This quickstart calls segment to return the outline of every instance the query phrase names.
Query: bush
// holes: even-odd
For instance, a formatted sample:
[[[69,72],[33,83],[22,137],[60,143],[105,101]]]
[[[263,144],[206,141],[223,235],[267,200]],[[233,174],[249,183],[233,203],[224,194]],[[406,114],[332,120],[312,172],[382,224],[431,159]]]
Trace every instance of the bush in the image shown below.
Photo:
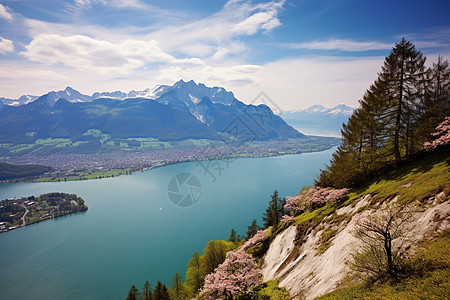
[[[290,299],[290,295],[288,291],[284,288],[280,288],[278,285],[278,281],[274,280],[272,280],[264,283],[254,288],[255,295],[254,295],[253,299],[258,300],[264,300],[268,299],[279,300],[288,300]]]

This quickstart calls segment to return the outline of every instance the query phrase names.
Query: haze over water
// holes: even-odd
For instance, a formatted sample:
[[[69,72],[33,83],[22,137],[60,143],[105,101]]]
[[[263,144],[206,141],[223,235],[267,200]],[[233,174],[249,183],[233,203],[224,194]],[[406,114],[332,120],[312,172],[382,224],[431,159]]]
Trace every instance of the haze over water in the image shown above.
[[[52,192],[76,193],[84,199],[89,208],[88,212],[69,215],[0,234],[0,299],[125,299],[131,284],[141,288],[147,279],[154,288],[158,279],[170,286],[170,280],[176,271],[185,275],[187,262],[195,251],[201,252],[210,239],[227,239],[232,227],[243,235],[254,218],[261,226],[261,217],[274,190],[278,189],[282,197],[297,194],[304,185],[312,184],[319,171],[329,160],[335,148],[322,152],[266,158],[233,160],[226,169],[226,163],[221,162],[222,171],[214,170],[216,181],[194,162],[172,165],[126,176],[100,180],[54,183],[24,183],[0,184],[0,198],[28,196]],[[168,199],[167,186],[172,177],[181,173],[191,173],[199,179],[202,186],[200,199],[192,207],[180,208]]]

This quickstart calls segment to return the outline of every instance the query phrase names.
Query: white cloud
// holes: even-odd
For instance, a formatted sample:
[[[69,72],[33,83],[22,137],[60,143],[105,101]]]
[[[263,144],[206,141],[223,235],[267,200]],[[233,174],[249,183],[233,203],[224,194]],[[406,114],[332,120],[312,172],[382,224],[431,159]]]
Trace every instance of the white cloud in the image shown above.
[[[105,4],[106,4],[106,1],[102,0],[74,0],[75,5],[81,8],[89,7],[96,3]]]
[[[259,12],[252,15],[237,24],[234,25],[232,31],[238,34],[242,34],[251,35],[255,34],[259,29],[263,29],[268,32],[281,25],[281,24],[278,18],[276,18],[277,10],[272,10],[268,12]]]
[[[108,6],[116,8],[127,8],[140,9],[144,9],[148,7],[147,4],[146,4],[139,0],[74,0],[76,8],[85,9],[91,8],[94,5],[101,5]]]
[[[363,95],[376,78],[384,58],[382,57],[358,58],[326,57],[307,57],[281,60],[261,65],[259,70],[252,74],[256,79],[254,84],[243,86],[232,85],[228,86],[241,101],[250,102],[263,90],[282,110],[306,108],[315,104],[320,104],[331,107],[339,103],[343,103],[352,106],[357,106],[357,102]]]
[[[281,23],[277,16],[279,12],[283,7],[285,0],[273,1],[265,3],[254,4],[250,1],[237,1],[233,0],[227,2],[223,9],[212,15],[202,19],[185,24],[179,24],[175,26],[166,27],[156,32],[152,32],[148,36],[158,40],[164,48],[175,51],[179,51],[190,55],[201,56],[203,57],[215,55],[217,51],[221,51],[216,56],[232,55],[236,53],[236,43],[243,43],[238,41],[239,37],[257,34],[258,32],[267,33],[280,26]]]
[[[119,8],[124,8],[143,9],[148,8],[148,5],[142,1],[136,0],[114,0],[112,1],[108,1],[110,2],[112,6]]]
[[[181,79],[202,82],[210,86],[222,86],[233,92],[239,100],[249,103],[261,92],[265,92],[282,110],[305,108],[317,104],[331,107],[341,103],[356,107],[365,92],[377,77],[377,74],[380,70],[384,57],[352,57],[348,58],[340,57],[306,57],[302,58],[284,59],[261,65],[235,64],[211,65],[188,67],[175,66],[159,69],[154,78],[160,82],[169,84]]]
[[[283,7],[285,0],[279,0],[256,4],[249,0],[241,0],[239,1],[228,1],[222,9],[214,14],[200,19],[195,16],[186,16],[181,12],[177,12],[177,15],[183,15],[182,22],[172,15],[174,14],[147,5],[146,9],[153,11],[157,14],[158,18],[163,15],[163,19],[148,27],[144,28],[129,26],[117,28],[107,28],[92,24],[54,23],[31,19],[24,19],[24,23],[30,36],[34,37],[43,34],[55,34],[63,36],[74,35],[86,35],[99,40],[105,40],[117,43],[127,39],[146,40],[157,40],[161,49],[167,53],[182,53],[188,56],[194,56],[204,58],[213,57],[223,59],[240,54],[246,50],[246,46],[240,38],[244,36],[260,33],[265,34],[282,25],[277,15]],[[94,4],[109,5],[132,5],[133,1],[128,2],[96,0],[76,0],[81,5],[78,9],[90,7]]]
[[[81,70],[88,70],[103,73],[126,74],[133,70],[143,66],[149,63],[155,63],[202,64],[201,60],[196,58],[184,59],[178,59],[162,51],[159,47],[158,42],[154,40],[146,41],[129,39],[118,43],[113,43],[103,40],[97,40],[84,35],[63,36],[55,34],[41,34],[34,38],[21,54],[30,60],[50,64],[61,64]]]
[[[217,47],[215,52],[213,56],[212,57],[213,60],[222,60],[226,58],[226,57],[230,55],[239,54],[247,50],[247,49],[246,45],[242,42],[238,41],[231,41],[227,44],[221,45]]]
[[[54,23],[33,19],[23,19],[24,25],[27,29],[27,32],[30,37],[34,37],[43,34],[53,34],[65,36],[76,35],[84,35],[89,36],[95,39],[101,39],[119,43],[121,41],[132,38],[135,39],[139,39],[139,36],[133,36],[131,28],[118,28],[110,29],[90,24],[77,24],[75,25],[71,23]]]
[[[2,18],[10,22],[13,20],[13,15],[8,11],[11,10],[7,7],[1,4],[0,5],[0,18]]]
[[[282,25],[277,15],[283,7],[285,0],[279,0],[256,4],[249,0],[242,0],[238,1],[228,1],[222,9],[216,13],[206,17],[186,16],[181,11],[176,14],[183,16],[182,22],[170,13],[148,5],[144,10],[151,10],[159,17],[163,18],[151,26],[144,28],[129,26],[117,28],[107,28],[92,24],[52,23],[39,20],[25,19],[25,25],[28,29],[29,35],[34,37],[41,34],[55,34],[63,36],[74,35],[86,35],[96,39],[119,43],[123,40],[131,39],[142,40],[157,40],[161,49],[167,53],[182,53],[188,56],[194,56],[204,58],[213,57],[223,59],[240,54],[246,50],[245,43],[239,39],[243,36],[269,32]],[[98,0],[77,0],[79,10],[83,7],[88,8],[95,4],[112,6],[123,5],[133,6],[134,0],[130,0],[125,2],[117,0],[112,1]]]
[[[287,48],[298,49],[326,50],[337,50],[353,52],[362,51],[392,49],[392,44],[370,41],[362,42],[347,40],[332,39],[327,41],[315,41],[300,43],[290,44],[286,44]]]
[[[222,86],[226,85],[239,86],[246,86],[254,84],[257,80],[256,74],[260,69],[260,67],[256,65],[238,65],[216,66],[207,65],[209,66],[183,68],[179,66],[174,66],[160,69],[158,75],[154,78],[162,82],[174,82],[180,79],[190,80],[192,79],[197,82],[201,82],[211,86]]]
[[[12,41],[4,38],[2,37],[0,37],[0,54],[13,52],[14,50],[14,45]]]
[[[450,47],[450,29],[449,25],[444,27],[438,27],[425,29],[422,33],[409,34],[402,36],[398,37],[399,42],[401,38],[404,37],[414,43],[417,49],[426,51],[432,49],[436,52],[436,51],[441,52],[442,50],[447,51]]]
[[[4,80],[13,80],[20,81],[17,83],[23,85],[23,80],[33,79],[37,79],[42,82],[42,80],[55,81],[53,80],[70,79],[66,76],[58,73],[52,70],[46,69],[40,69],[14,66],[14,67],[10,65],[0,64],[1,68],[0,69],[0,78],[2,78],[2,82]]]
[[[263,24],[262,24],[261,28],[266,32],[270,32],[271,31],[275,28],[281,26],[281,23],[278,18],[273,18],[271,19]]]

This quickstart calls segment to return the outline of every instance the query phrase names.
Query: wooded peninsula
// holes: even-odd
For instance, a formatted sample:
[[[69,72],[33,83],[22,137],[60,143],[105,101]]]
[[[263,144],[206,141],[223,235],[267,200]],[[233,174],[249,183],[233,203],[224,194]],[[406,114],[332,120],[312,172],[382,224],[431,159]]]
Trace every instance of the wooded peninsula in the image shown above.
[[[0,233],[42,221],[69,214],[87,210],[88,208],[83,199],[75,194],[71,194],[54,192],[41,195],[37,197],[33,196],[27,197],[6,199],[0,201]]]

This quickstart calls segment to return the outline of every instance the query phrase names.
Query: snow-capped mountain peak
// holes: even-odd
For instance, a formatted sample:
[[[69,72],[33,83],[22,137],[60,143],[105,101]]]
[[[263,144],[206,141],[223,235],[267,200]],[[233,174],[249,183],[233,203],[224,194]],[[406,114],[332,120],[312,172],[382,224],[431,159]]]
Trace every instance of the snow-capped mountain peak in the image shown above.
[[[340,104],[330,108],[328,108],[321,105],[314,105],[308,108],[301,110],[283,112],[283,119],[290,125],[302,132],[315,135],[321,135],[340,136],[340,130],[342,126],[342,123],[346,123],[355,109],[344,104]]]
[[[323,112],[329,110],[329,108],[327,108],[321,105],[314,105],[302,111],[309,112]]]
[[[101,98],[106,98],[114,100],[122,100],[132,98],[143,98],[157,100],[163,103],[168,103],[168,101],[179,101],[188,103],[190,102],[196,105],[201,102],[202,97],[208,97],[212,103],[218,103],[229,106],[240,102],[235,98],[233,93],[228,91],[221,87],[208,87],[201,83],[197,84],[192,80],[186,82],[182,79],[171,86],[167,85],[158,85],[153,88],[147,88],[140,91],[132,90],[127,93],[122,91],[106,92],[96,92],[89,96],[83,94],[69,86],[63,90],[50,92],[44,95],[48,104],[52,107],[61,97],[70,102],[89,102]],[[6,105],[15,106],[21,106],[33,102],[42,96],[24,95],[17,99],[0,98],[0,102]],[[176,92],[178,97],[161,97],[171,92]]]

